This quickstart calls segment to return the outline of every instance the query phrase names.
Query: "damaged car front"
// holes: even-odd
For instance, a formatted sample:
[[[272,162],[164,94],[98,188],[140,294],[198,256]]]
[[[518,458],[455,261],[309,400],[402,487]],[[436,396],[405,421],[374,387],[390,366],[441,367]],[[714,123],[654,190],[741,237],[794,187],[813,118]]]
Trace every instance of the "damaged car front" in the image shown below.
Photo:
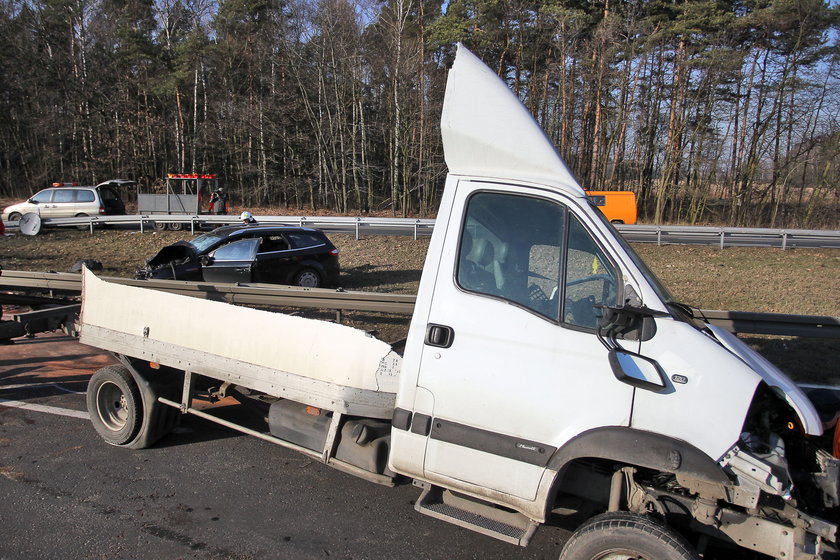
[[[146,260],[144,266],[136,270],[135,279],[160,279],[201,281],[201,268],[200,255],[223,241],[223,237],[215,235],[211,232],[200,236],[190,241],[180,241],[162,248],[159,252]]]

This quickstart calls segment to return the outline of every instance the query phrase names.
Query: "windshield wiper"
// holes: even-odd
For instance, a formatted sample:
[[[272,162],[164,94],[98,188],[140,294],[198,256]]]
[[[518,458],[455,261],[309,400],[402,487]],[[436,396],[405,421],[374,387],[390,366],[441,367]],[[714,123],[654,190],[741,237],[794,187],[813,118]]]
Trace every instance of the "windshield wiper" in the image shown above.
[[[668,308],[676,312],[684,321],[689,323],[702,330],[706,328],[706,321],[704,315],[700,309],[684,303],[673,301],[668,301],[666,304]]]

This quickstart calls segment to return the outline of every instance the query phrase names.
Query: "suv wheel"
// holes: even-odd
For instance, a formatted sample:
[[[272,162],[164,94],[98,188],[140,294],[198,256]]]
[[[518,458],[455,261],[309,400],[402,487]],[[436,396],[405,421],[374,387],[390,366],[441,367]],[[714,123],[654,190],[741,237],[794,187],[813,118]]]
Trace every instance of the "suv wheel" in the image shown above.
[[[314,269],[310,268],[303,268],[294,276],[293,285],[304,287],[315,288],[321,287],[322,283],[321,275]]]

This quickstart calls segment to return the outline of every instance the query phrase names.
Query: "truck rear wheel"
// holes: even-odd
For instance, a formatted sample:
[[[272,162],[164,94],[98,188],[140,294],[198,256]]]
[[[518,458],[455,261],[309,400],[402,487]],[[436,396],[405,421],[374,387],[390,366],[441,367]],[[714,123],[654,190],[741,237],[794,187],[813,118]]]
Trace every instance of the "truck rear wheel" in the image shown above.
[[[89,381],[86,398],[88,411],[94,428],[105,441],[111,445],[120,446],[127,444],[137,435],[143,420],[143,407],[139,390],[130,373],[123,366],[108,366],[97,371]]]
[[[594,517],[575,532],[562,550],[559,560],[624,560],[628,559],[641,560],[696,560],[700,558],[682,536],[649,517],[627,512],[611,512]]]

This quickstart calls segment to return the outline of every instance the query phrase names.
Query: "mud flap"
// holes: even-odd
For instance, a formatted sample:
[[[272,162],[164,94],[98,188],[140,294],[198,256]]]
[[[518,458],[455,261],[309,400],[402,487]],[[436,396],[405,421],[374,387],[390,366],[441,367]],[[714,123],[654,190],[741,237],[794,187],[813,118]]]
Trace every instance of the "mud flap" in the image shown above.
[[[172,430],[179,420],[181,415],[177,409],[164,405],[158,401],[158,396],[174,400],[179,400],[183,383],[183,372],[176,369],[162,366],[158,370],[150,368],[147,362],[120,355],[115,355],[119,360],[130,372],[139,390],[143,406],[143,419],[141,427],[137,435],[133,440],[121,447],[133,449],[141,449],[149,447]]]

